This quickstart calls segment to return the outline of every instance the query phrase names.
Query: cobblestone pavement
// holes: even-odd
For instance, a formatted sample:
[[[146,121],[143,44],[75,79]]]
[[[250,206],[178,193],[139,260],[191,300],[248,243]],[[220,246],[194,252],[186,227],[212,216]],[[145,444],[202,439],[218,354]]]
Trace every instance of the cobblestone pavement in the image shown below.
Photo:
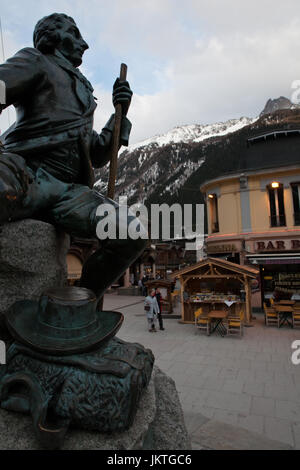
[[[139,342],[153,351],[157,365],[175,380],[184,412],[187,427],[192,435],[208,419],[240,427],[260,434],[266,438],[300,449],[300,366],[293,365],[291,361],[292,350],[291,345],[294,340],[300,340],[300,329],[265,327],[262,313],[256,315],[253,328],[244,328],[244,338],[233,337],[207,336],[192,325],[180,324],[177,319],[171,318],[164,319],[165,330],[154,333],[148,332],[142,297],[106,294],[103,308],[110,310],[119,310],[125,315],[125,321],[117,336],[127,341]]]

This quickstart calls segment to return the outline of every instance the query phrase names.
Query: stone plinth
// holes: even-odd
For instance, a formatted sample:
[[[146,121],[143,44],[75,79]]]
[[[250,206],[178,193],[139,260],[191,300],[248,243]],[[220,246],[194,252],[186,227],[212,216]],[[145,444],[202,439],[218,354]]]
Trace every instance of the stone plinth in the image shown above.
[[[69,450],[137,450],[142,449],[165,450],[187,450],[192,448],[185,425],[182,411],[174,381],[163,373],[159,368],[155,367],[149,385],[142,395],[134,422],[127,432],[107,434],[96,432],[90,432],[72,429],[68,431],[62,449]],[[41,449],[35,437],[31,421],[31,417],[17,413],[7,411],[0,409],[0,450],[37,450]]]
[[[30,299],[37,300],[45,289],[52,287],[57,287],[66,284],[67,278],[67,272],[66,257],[69,246],[69,237],[62,232],[58,232],[56,228],[50,224],[35,220],[29,219],[5,224],[0,227],[0,317],[16,300]],[[0,320],[0,334],[1,332],[1,318]]]

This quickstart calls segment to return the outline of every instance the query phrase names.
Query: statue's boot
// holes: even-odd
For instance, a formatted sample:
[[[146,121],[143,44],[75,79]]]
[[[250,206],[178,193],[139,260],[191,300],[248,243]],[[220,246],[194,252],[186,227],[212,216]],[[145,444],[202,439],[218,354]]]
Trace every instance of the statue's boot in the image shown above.
[[[100,248],[86,260],[83,266],[80,286],[88,288],[94,291],[94,292],[100,300],[106,289],[119,279],[130,265],[142,254],[147,245],[147,231],[141,222],[128,207],[120,206],[114,201],[108,198],[103,198],[104,205],[102,210],[92,211],[90,215],[98,237],[100,240]],[[101,230],[99,226],[105,225],[105,219],[103,215],[107,203],[114,207],[113,215],[112,232],[109,238],[102,240]],[[130,236],[132,226],[136,226],[140,238],[135,239]],[[135,231],[134,236],[137,236]]]
[[[101,248],[88,258],[86,262],[84,263],[80,282],[80,286],[88,288],[94,291],[98,298],[102,297],[106,289],[120,278],[126,270],[142,253],[145,249],[148,241],[144,239],[140,239],[134,240],[128,239],[126,240],[104,240],[101,244]]]

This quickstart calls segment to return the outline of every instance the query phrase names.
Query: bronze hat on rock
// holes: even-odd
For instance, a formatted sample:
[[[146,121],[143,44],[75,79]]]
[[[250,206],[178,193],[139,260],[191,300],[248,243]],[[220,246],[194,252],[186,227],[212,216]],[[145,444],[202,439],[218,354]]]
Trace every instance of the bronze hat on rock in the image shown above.
[[[26,300],[15,302],[6,315],[6,323],[13,337],[18,341],[40,352],[50,354],[59,355],[80,353],[99,347],[116,334],[121,326],[124,319],[122,313],[111,311],[97,311],[97,298],[91,290],[77,287],[64,287],[47,290],[38,301]]]

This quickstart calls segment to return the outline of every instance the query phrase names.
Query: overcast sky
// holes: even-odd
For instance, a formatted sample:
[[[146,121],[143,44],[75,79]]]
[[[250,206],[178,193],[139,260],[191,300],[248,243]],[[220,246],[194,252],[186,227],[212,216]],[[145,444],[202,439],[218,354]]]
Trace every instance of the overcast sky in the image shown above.
[[[133,100],[128,116],[133,124],[131,143],[165,132],[177,125],[218,122],[242,116],[254,117],[259,114],[268,98],[275,98],[281,95],[291,98],[293,80],[300,79],[300,0],[253,0],[249,1],[233,0],[113,0],[16,0],[6,1],[2,0],[0,12],[2,23],[6,59],[24,46],[32,46],[32,32],[37,21],[42,17],[56,11],[66,13],[74,18],[90,48],[85,54],[81,70],[93,84],[98,101],[95,117],[95,129],[100,131],[112,112],[111,91],[113,83],[119,72],[120,62],[128,64],[128,79],[134,92]],[[1,131],[8,127],[8,114],[6,110],[0,118]],[[10,120],[14,119],[14,112],[10,110]]]

